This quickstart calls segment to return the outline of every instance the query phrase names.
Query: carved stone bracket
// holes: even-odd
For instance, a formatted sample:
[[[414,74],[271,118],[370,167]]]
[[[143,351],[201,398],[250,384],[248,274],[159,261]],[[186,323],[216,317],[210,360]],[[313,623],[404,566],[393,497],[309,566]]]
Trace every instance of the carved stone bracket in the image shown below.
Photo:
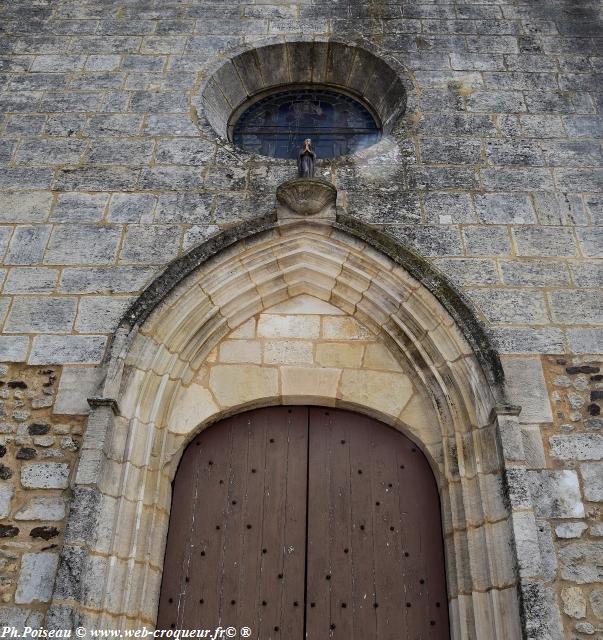
[[[99,397],[95,396],[87,399],[89,406],[94,409],[94,408],[101,407],[105,406],[110,407],[114,415],[119,415],[119,408],[118,403],[115,399],[111,398],[103,397]]]
[[[337,189],[330,183],[324,180],[316,178],[299,178],[285,182],[278,187],[276,192],[277,204],[277,219],[305,218],[309,217],[334,220],[336,215],[336,209]]]

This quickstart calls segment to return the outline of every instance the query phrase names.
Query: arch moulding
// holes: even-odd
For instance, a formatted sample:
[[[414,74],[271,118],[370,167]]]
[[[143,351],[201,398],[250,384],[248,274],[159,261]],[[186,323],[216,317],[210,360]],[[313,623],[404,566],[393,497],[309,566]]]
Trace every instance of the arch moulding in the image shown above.
[[[91,411],[73,488],[74,493],[48,627],[137,628],[155,624],[171,499],[171,483],[184,448],[205,426],[249,408],[279,404],[309,404],[341,407],[368,414],[405,433],[422,448],[431,464],[439,487],[444,531],[452,640],[524,638],[526,593],[534,603],[539,588],[530,571],[539,547],[522,542],[536,539],[536,525],[521,471],[524,458],[517,420],[518,409],[504,403],[500,362],[469,305],[444,277],[392,238],[340,214],[336,220],[279,222],[273,214],[248,222],[217,235],[167,267],[128,311],[115,335],[99,397],[90,399]]]

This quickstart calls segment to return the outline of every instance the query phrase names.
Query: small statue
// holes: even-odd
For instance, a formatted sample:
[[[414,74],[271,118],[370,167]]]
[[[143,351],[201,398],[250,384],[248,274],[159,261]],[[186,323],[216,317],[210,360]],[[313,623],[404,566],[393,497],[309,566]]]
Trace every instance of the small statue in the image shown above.
[[[312,143],[311,139],[305,139],[303,145],[303,146],[298,155],[298,176],[301,178],[313,178],[315,174],[315,165],[316,155],[312,148]]]

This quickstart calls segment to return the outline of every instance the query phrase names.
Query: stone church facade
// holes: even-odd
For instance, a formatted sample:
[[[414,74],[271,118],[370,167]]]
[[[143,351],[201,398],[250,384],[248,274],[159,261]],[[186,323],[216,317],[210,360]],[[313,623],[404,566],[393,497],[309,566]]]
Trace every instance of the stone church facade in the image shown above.
[[[371,0],[214,2],[207,0],[24,0],[0,4],[0,322],[0,537],[0,624],[22,627],[126,629],[156,625],[173,480],[186,445],[209,425],[253,407],[311,405],[352,409],[400,430],[420,447],[432,466],[440,494],[451,639],[547,639],[603,637],[603,502],[601,228],[603,209],[601,5],[594,0],[483,0]],[[232,144],[233,113],[279,87],[336,87],[366,104],[383,131],[377,144],[331,160],[318,157],[316,179],[336,188],[276,199],[277,187],[296,177],[296,162],[249,153]],[[325,196],[311,216],[295,203]]]

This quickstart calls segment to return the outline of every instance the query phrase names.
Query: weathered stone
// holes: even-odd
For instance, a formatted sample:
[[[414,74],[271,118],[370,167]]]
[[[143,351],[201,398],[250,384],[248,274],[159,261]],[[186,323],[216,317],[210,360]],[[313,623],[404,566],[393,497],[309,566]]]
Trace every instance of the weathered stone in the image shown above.
[[[102,336],[37,336],[34,340],[29,359],[30,364],[97,364],[101,361],[106,345],[106,337]]]
[[[515,404],[521,406],[520,421],[531,424],[552,421],[552,414],[548,394],[540,361],[535,358],[505,358],[503,365],[505,369],[507,381],[507,391],[509,399]]]
[[[44,435],[50,432],[50,425],[46,423],[35,423],[31,423],[28,427],[28,433],[31,435]]]
[[[9,516],[11,509],[11,503],[14,496],[14,487],[9,484],[0,484],[0,518],[6,518]]]
[[[49,264],[99,264],[110,263],[114,261],[120,234],[120,230],[113,227],[99,227],[88,225],[60,225],[55,227],[51,235],[46,253],[45,262]]]
[[[513,233],[517,246],[519,256],[572,256],[576,255],[577,251],[573,237],[570,231],[561,227],[557,228],[546,228],[517,227],[513,229]]]
[[[586,599],[582,590],[578,587],[564,587],[561,592],[561,596],[563,604],[563,609],[566,614],[573,618],[578,618],[578,619],[586,617]]]
[[[54,290],[58,280],[59,272],[57,269],[53,269],[30,267],[16,268],[10,269],[4,288],[5,293],[21,294],[44,293],[50,293]]]
[[[0,524],[0,538],[11,538],[17,536],[19,533],[19,528],[12,525]]]
[[[77,268],[68,268],[63,270],[60,288],[62,292],[73,293],[96,293],[100,294],[132,292],[140,291],[155,271],[151,268],[138,266],[123,266],[119,267]]]
[[[595,627],[591,623],[587,622],[580,622],[575,625],[575,630],[579,633],[583,633],[589,635],[594,635],[595,631]]]
[[[3,464],[0,464],[0,479],[2,480],[6,480],[10,479],[13,475],[13,471],[7,466]]]
[[[35,489],[63,489],[68,487],[69,471],[69,465],[65,463],[58,463],[46,462],[44,463],[30,463],[22,465],[21,474],[21,482],[24,487]]]
[[[598,291],[562,291],[552,292],[549,297],[554,321],[567,324],[598,324],[603,323],[603,299]]]
[[[563,579],[581,584],[603,581],[603,542],[589,541],[580,541],[563,546],[558,550],[561,575]]]
[[[467,292],[489,320],[494,323],[537,324],[547,324],[549,320],[542,294],[537,292],[526,293],[520,289],[507,289],[473,289]]]
[[[594,462],[592,463],[584,463],[580,465],[580,472],[583,480],[584,492],[584,496],[586,500],[597,502],[603,502],[603,462]]]
[[[75,329],[80,332],[85,333],[112,333],[127,309],[134,300],[129,297],[89,296],[82,299],[79,304],[77,318],[75,322]]]
[[[559,524],[555,528],[555,532],[558,538],[565,539],[580,538],[584,531],[588,529],[588,525],[582,522],[571,522]]]
[[[260,397],[275,397],[278,392],[278,374],[276,370],[271,368],[264,368],[252,365],[222,365],[212,367],[210,378],[210,387],[217,401],[224,406],[230,406],[245,403]]]
[[[527,196],[509,193],[498,193],[475,196],[475,202],[476,210],[480,220],[484,223],[489,224],[530,224],[536,222],[534,211],[530,201]]]
[[[6,264],[24,265],[35,264],[42,261],[43,253],[51,231],[50,226],[44,225],[39,225],[35,226],[20,226],[15,229],[5,260]]]
[[[60,532],[57,527],[49,526],[39,526],[31,529],[30,534],[31,538],[40,538],[44,540],[49,540],[53,538],[58,536]]]
[[[302,338],[309,339],[318,337],[320,329],[320,318],[317,316],[283,316],[267,314],[262,314],[258,326],[258,336],[269,338]]]
[[[584,508],[580,498],[580,491],[577,474],[573,471],[567,470],[563,471],[534,471],[529,473],[530,488],[536,514],[541,517],[560,518],[580,518],[584,516]]]
[[[590,594],[590,599],[589,597],[591,607],[594,614],[597,619],[603,620],[603,590],[599,589],[594,589]]]
[[[52,589],[58,564],[58,554],[47,552],[40,553],[27,553],[23,555],[21,563],[21,569],[15,595],[15,602],[19,604],[28,604],[36,602],[48,602],[52,594]]]
[[[582,433],[578,434],[553,436],[549,438],[551,453],[553,457],[565,460],[599,460],[603,459],[603,435],[588,433]]]
[[[7,319],[5,330],[10,333],[61,332],[70,331],[75,317],[77,302],[75,298],[62,297],[58,298],[40,297],[23,297],[15,301]]]
[[[113,222],[135,223],[146,222],[151,222],[156,202],[155,196],[143,194],[118,194],[112,196],[109,210],[108,219]]]
[[[89,194],[68,193],[64,194],[59,194],[53,210],[51,218],[62,222],[95,222],[101,220],[109,197],[105,194]]]
[[[154,263],[163,262],[176,256],[179,246],[181,231],[179,227],[172,225],[158,225],[150,227],[132,225],[128,228],[121,253],[120,260],[125,263]]]
[[[56,400],[54,404],[54,413],[59,414],[81,415],[89,413],[89,407],[87,402],[87,398],[94,396],[102,375],[101,371],[97,368],[89,367],[84,368],[80,367],[76,368],[64,367],[59,384]]]
[[[536,425],[527,425],[522,427],[521,431],[523,447],[526,461],[527,468],[536,468],[538,469],[546,467],[546,458],[540,428]]]
[[[523,600],[525,604],[526,618],[526,630],[529,637],[535,640],[562,640],[564,635],[558,606],[556,604],[555,592],[549,587],[539,582],[524,581],[521,586]]]
[[[601,350],[600,344],[603,344],[603,329],[595,328],[581,328],[571,329],[567,330],[568,343],[571,351],[578,354],[584,353],[589,354],[596,353]]]
[[[32,498],[23,506],[18,510],[14,516],[16,520],[26,520],[55,521],[62,520],[65,516],[66,510],[65,503],[65,499],[60,497],[52,497],[36,497]]]
[[[52,197],[50,193],[41,191],[33,191],[31,192],[8,192],[0,194],[0,221],[14,223],[41,222],[47,219],[52,201]]]
[[[550,524],[543,520],[536,520],[536,530],[538,542],[540,561],[540,572],[545,580],[555,580],[557,573],[557,562],[556,551]],[[532,559],[533,563],[537,561],[537,554]],[[529,546],[526,546],[525,551],[529,552]],[[518,544],[523,545],[523,540]],[[537,570],[533,575],[537,575]],[[524,566],[527,564],[524,561]]]
[[[20,607],[3,607],[0,607],[0,623],[4,626],[13,627],[21,633],[25,632],[26,628],[37,629],[42,627],[44,617],[42,612]]]
[[[29,447],[21,447],[16,454],[16,458],[23,460],[30,460],[36,457],[37,453],[35,448]]]
[[[6,460],[33,443],[44,462],[72,460],[84,427],[78,418],[60,426],[56,417],[88,412],[86,397],[94,395],[105,349],[110,342],[129,361],[123,388],[145,368],[164,438],[132,443],[136,464],[164,465],[161,452],[178,455],[198,421],[224,410],[216,402],[248,407],[260,402],[335,403],[341,385],[351,406],[368,392],[390,411],[405,399],[406,389],[350,380],[355,369],[398,377],[411,361],[425,360],[409,378],[417,388],[399,417],[442,469],[442,497],[460,474],[463,485],[454,537],[459,575],[450,574],[452,625],[478,637],[553,639],[598,633],[591,617],[559,622],[561,585],[555,584],[553,543],[561,548],[597,537],[598,482],[596,465],[602,432],[598,379],[555,386],[551,398],[538,364],[544,363],[547,384],[561,376],[566,365],[586,366],[603,343],[599,302],[602,209],[600,133],[603,109],[596,9],[564,3],[325,3],[172,3],[52,2],[25,0],[2,8],[4,45],[0,58],[0,178],[0,251],[9,269],[0,270],[0,323],[15,334],[0,337],[0,359],[11,362],[75,364],[61,374],[51,433],[29,434],[28,423],[50,421],[54,388],[29,385],[27,390],[0,385],[0,445],[8,448],[1,475],[19,474],[19,465]],[[270,86],[311,82],[351,88],[379,113],[393,113],[378,144],[335,161],[319,158],[319,174],[340,187],[340,215],[388,227],[388,252],[401,257],[400,243],[422,255],[406,259],[416,281],[403,288],[370,260],[370,251],[337,264],[342,229],[309,244],[302,229],[278,255],[278,276],[270,248],[253,264],[246,309],[221,255],[207,262],[215,247],[249,250],[268,239],[258,235],[235,247],[242,233],[236,222],[272,212],[276,186],[294,175],[292,162],[242,152],[224,136],[234,108]],[[182,283],[182,274],[221,268],[225,279],[211,293],[218,299],[230,288],[241,313],[230,325],[230,307],[221,305],[213,321],[234,327],[248,320],[258,293],[265,304],[317,286],[327,300],[334,282],[333,298],[385,329],[392,310],[379,289],[415,297],[419,281],[434,290],[453,318],[430,311],[393,334],[408,358],[394,358],[368,335],[357,339],[310,335],[255,337],[255,320],[220,345],[210,340],[182,350],[201,317],[176,313],[168,329],[179,332],[179,345],[157,353],[129,351],[121,339],[130,329],[146,331],[145,318]],[[106,548],[112,537],[91,515],[66,553],[57,591],[71,603],[53,605],[45,623],[59,628],[98,627],[93,608],[105,605],[135,625],[156,615],[156,602],[121,599],[121,556],[106,577],[84,563],[81,541]],[[472,529],[487,513],[483,481],[478,500],[470,487],[485,468],[499,471],[504,466],[505,496],[523,514],[514,539],[490,536],[485,554],[466,551],[465,523]],[[522,477],[538,471],[578,473],[588,516],[533,524],[533,503]],[[525,631],[520,629],[514,589],[491,590],[482,575],[494,576],[508,549],[517,550]],[[489,385],[498,400],[522,404],[519,419],[499,418],[500,433],[484,447],[472,414],[479,401],[481,427],[493,406]],[[148,550],[126,530],[124,537],[140,554],[128,579],[129,593],[153,593],[158,556],[137,577]],[[15,609],[9,602],[0,612],[1,625],[41,626],[44,604],[36,602]],[[419,392],[426,376],[443,388],[438,400],[454,402],[452,421],[433,417]],[[217,399],[210,394],[211,371],[239,360],[251,369],[239,378],[222,372]],[[546,481],[551,500],[538,495],[539,509],[566,509],[563,482]],[[479,369],[458,373],[472,357],[452,323],[462,326],[490,382],[484,385]],[[46,489],[8,500],[6,518],[28,510]],[[14,560],[45,543],[28,537],[34,523],[20,529]],[[141,296],[122,333],[112,337],[126,298]],[[102,444],[113,455],[119,433],[142,434],[125,426],[123,414]],[[162,519],[144,524],[154,493],[145,491],[141,530],[156,531],[161,548]],[[506,354],[504,387],[500,371],[490,377],[487,352]],[[107,382],[128,412],[135,403],[119,396],[120,370],[111,366]],[[182,378],[188,393],[175,392],[169,411],[151,389],[175,390]],[[85,453],[81,478],[98,480],[98,460]],[[401,92],[389,90],[399,74],[409,91],[403,119]],[[151,407],[143,397],[138,405],[148,435]],[[0,501],[14,489],[10,479],[0,482]],[[258,39],[277,34],[268,56]],[[15,591],[6,572],[2,595],[9,599]],[[365,66],[373,52],[380,63],[376,74]],[[444,359],[437,345],[442,335],[449,343]],[[551,364],[550,354],[563,354],[567,364]],[[36,521],[38,526],[62,525],[50,518]],[[101,605],[97,584],[109,584]],[[424,257],[449,280],[435,277]],[[551,541],[551,524],[559,536],[582,535]],[[207,84],[214,89],[213,100],[203,100]],[[92,417],[85,437],[99,430]],[[441,442],[440,424],[454,446]],[[162,496],[164,484],[147,483]],[[348,291],[350,278],[365,282]],[[477,317],[459,301],[466,296]],[[352,40],[364,43],[359,50],[347,47]],[[168,261],[192,250],[181,263]],[[212,350],[205,368],[204,348]],[[277,367],[287,361],[307,364]]]

